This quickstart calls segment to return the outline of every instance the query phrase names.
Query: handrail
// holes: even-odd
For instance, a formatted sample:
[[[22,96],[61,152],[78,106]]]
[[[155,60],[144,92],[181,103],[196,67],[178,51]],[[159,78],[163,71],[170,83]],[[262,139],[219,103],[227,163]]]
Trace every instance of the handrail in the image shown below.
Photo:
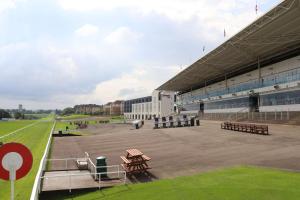
[[[98,175],[113,174],[122,173],[126,174],[126,171],[122,171],[124,170],[120,171],[109,172],[93,173],[82,173],[78,174],[77,172],[77,174],[73,173],[75,174],[70,173],[66,174],[62,174],[47,176],[42,176],[40,177],[41,179],[48,178],[65,177],[68,176],[77,176],[92,175]]]

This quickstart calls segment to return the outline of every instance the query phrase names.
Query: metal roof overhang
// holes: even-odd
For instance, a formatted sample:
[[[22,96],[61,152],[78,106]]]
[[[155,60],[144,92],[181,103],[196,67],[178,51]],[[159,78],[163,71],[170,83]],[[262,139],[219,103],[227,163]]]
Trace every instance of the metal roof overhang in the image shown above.
[[[250,71],[258,68],[258,59],[261,66],[266,65],[293,55],[300,55],[300,0],[285,0],[261,17],[212,51],[200,59],[168,81],[159,87],[158,90],[164,90],[177,91],[182,93],[208,85],[225,79],[225,76],[229,78],[243,72]]]

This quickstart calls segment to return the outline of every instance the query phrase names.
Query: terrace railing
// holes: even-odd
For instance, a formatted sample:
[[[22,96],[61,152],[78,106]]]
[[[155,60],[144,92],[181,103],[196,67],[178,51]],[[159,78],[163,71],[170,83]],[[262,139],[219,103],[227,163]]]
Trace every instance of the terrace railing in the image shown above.
[[[127,179],[125,171],[115,171],[111,172],[93,173],[72,173],[55,175],[43,176],[39,178],[41,182],[45,180],[47,181],[51,181],[51,179],[55,179],[55,181],[61,179],[68,180],[66,186],[66,184],[56,186],[61,190],[67,189],[70,193],[73,189],[81,189],[85,188],[85,186],[80,186],[76,185],[76,178],[81,177],[91,176],[94,180],[94,185],[90,185],[86,187],[91,187],[92,187],[97,185],[98,189],[100,189],[105,186],[112,186],[118,184],[126,184],[126,179]],[[117,178],[115,179],[111,178],[109,182],[107,179],[100,178],[104,175],[111,177],[116,176]],[[93,178],[97,176],[97,179]]]

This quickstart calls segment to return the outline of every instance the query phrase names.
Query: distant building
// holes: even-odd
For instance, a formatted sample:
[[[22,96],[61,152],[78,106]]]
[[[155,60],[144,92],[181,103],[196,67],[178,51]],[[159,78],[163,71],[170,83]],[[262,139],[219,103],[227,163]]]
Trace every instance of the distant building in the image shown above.
[[[112,102],[109,102],[103,106],[104,111],[104,115],[110,115],[111,111],[111,106]]]
[[[18,106],[18,110],[19,112],[23,112],[23,108],[22,104],[19,104]]]
[[[107,115],[123,115],[124,113],[124,101],[118,100],[117,101],[111,102],[108,103],[104,105],[104,114]]]
[[[83,114],[98,115],[102,115],[104,113],[103,106],[104,105],[88,104],[84,104],[80,105],[75,105],[74,108],[74,112],[78,114]]]
[[[124,114],[124,101],[118,100],[110,104],[110,115],[120,115]]]
[[[175,92],[154,90],[152,93],[152,96],[147,96],[145,97],[128,100],[124,102],[124,116],[128,119],[151,119],[154,117],[163,117],[168,116],[176,112],[176,107],[174,107],[174,106],[176,102]]]

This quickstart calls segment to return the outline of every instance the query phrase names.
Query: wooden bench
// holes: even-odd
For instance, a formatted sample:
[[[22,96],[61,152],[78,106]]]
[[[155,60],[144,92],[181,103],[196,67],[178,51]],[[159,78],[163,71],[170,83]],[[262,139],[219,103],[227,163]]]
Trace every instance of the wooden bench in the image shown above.
[[[256,134],[260,134],[267,135],[269,134],[268,127],[267,125],[248,124],[243,123],[239,123],[223,122],[221,125],[221,129],[232,130],[234,131],[245,132]]]
[[[145,155],[142,155],[142,158],[146,161],[150,161],[151,159],[151,158]]]
[[[145,171],[152,168],[149,167],[138,167],[134,169],[130,169],[127,165],[123,164],[121,164],[121,165],[126,172],[126,173],[130,174],[135,173],[147,172]]]
[[[130,161],[124,156],[120,156],[120,158],[125,162],[123,163],[129,164],[132,162]]]
[[[261,134],[268,135],[269,134],[268,130],[268,126],[266,125],[256,125],[255,129],[255,133],[257,134]]]

